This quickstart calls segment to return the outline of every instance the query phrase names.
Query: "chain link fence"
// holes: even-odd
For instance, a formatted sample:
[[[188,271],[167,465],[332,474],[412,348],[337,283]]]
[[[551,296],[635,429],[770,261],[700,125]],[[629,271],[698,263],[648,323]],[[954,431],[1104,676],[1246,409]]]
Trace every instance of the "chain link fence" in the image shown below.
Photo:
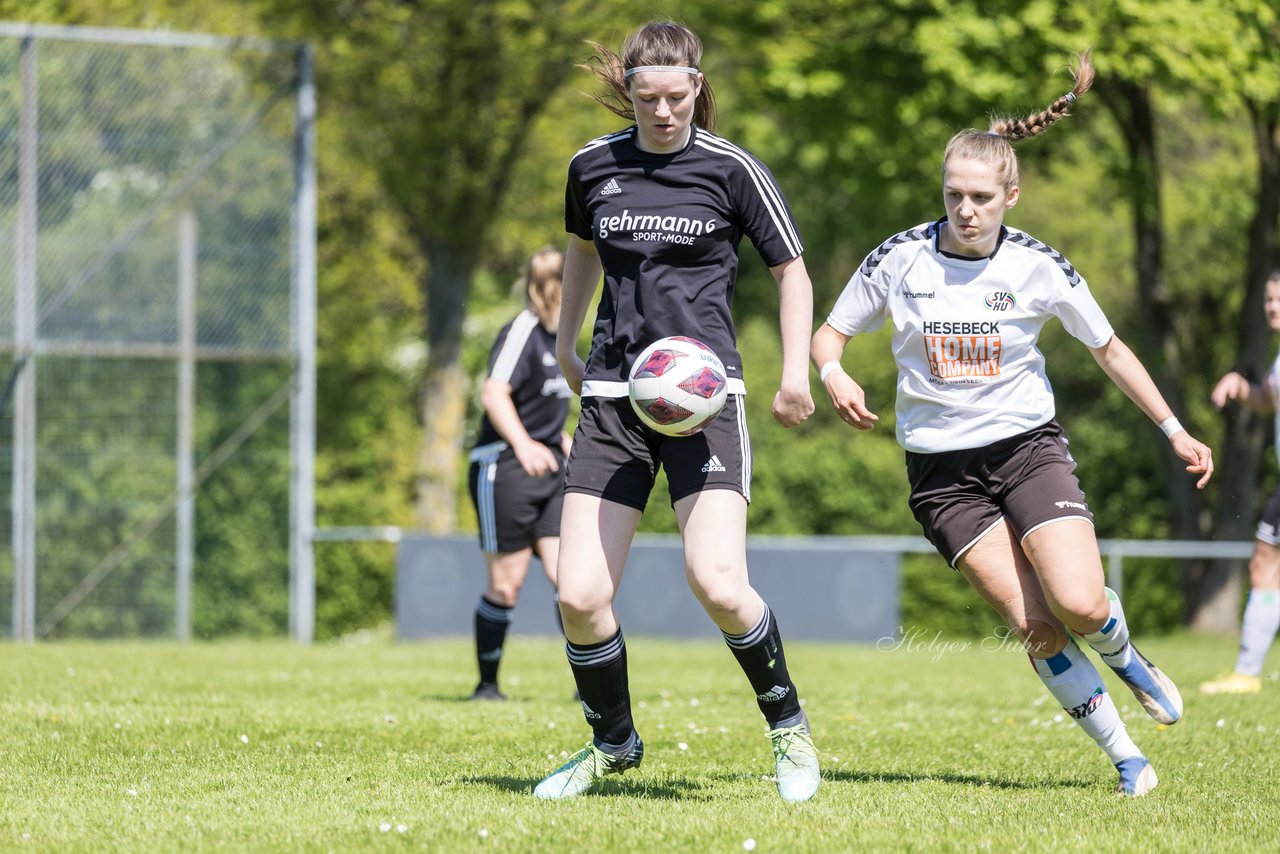
[[[310,557],[314,391],[314,237],[313,94],[305,46],[188,35],[0,24],[0,478],[12,487],[0,497],[0,599],[14,604],[0,612],[0,631],[16,638],[174,636],[283,632],[310,640],[314,590]]]

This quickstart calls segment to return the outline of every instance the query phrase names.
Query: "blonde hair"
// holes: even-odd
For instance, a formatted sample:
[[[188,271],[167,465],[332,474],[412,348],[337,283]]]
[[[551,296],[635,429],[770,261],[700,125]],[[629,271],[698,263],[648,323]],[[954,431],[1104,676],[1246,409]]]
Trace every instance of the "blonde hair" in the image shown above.
[[[587,42],[596,53],[580,66],[609,87],[606,93],[591,97],[619,117],[633,121],[636,117],[632,104],[626,70],[646,66],[680,66],[701,69],[702,45],[697,35],[685,25],[670,21],[651,21],[628,36],[622,44],[621,56],[598,42]],[[701,88],[694,106],[694,123],[709,131],[714,131],[716,116],[714,93],[704,74]]]
[[[559,250],[549,246],[538,250],[529,258],[522,281],[528,307],[535,313],[544,327],[553,328],[558,320],[564,264],[564,254]]]
[[[1003,188],[1007,191],[1019,183],[1017,158],[1012,143],[1038,135],[1050,126],[1068,115],[1071,104],[1091,87],[1096,73],[1091,62],[1091,49],[1087,49],[1077,59],[1077,66],[1071,70],[1074,85],[1071,91],[1056,99],[1044,110],[1023,118],[993,116],[988,131],[968,129],[959,132],[950,139],[943,154],[942,169],[945,174],[947,164],[953,157],[980,161],[994,168]]]

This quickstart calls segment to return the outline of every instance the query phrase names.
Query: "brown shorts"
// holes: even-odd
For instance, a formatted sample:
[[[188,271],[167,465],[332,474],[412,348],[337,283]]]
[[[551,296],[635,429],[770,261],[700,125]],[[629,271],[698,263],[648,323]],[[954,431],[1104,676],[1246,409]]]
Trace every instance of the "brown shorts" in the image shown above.
[[[1075,474],[1076,465],[1067,448],[1067,441],[1058,422],[1051,420],[1036,429],[978,448],[928,454],[905,452],[911,492],[909,505],[925,534],[951,566],[986,533],[1002,520],[1007,520],[1019,542],[1039,526],[1062,519],[1079,518],[1094,522]]]
[[[670,437],[651,430],[638,419],[627,398],[585,397],[567,465],[565,491],[590,494],[644,511],[660,465],[666,471],[671,502],[708,489],[731,489],[750,499],[751,450],[741,395],[730,394],[721,413],[701,431],[690,436]]]

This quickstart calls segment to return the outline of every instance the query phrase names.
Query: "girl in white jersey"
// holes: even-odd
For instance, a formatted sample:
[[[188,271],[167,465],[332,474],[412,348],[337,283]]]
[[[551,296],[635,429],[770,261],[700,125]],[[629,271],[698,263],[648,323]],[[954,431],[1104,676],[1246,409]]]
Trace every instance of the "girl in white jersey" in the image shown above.
[[[538,798],[578,796],[607,775],[639,765],[644,750],[631,716],[625,643],[612,606],[630,546],[660,465],[667,471],[670,496],[684,542],[686,577],[748,678],[770,729],[778,790],[784,801],[807,801],[820,785],[817,757],[771,610],[749,583],[746,560],[746,523],[751,454],[742,405],[741,367],[730,312],[741,238],[750,238],[779,284],[783,357],[782,384],[773,402],[773,417],[786,428],[800,423],[813,412],[804,353],[812,322],[811,288],[792,215],[766,167],[747,152],[710,132],[715,119],[711,91],[700,69],[701,43],[688,28],[671,22],[651,22],[626,38],[620,56],[601,46],[589,68],[611,91],[600,102],[635,125],[587,144],[571,161],[566,189],[567,250],[557,356],[571,386],[582,393],[582,411],[568,465],[561,533],[559,595],[569,658],[593,740],[534,788]],[[720,416],[694,436],[664,437],[641,424],[626,399],[629,364],[650,342],[669,335],[697,337],[718,353],[729,376],[730,397]],[[576,353],[576,341],[602,272],[604,286],[586,362]]]
[[[1042,325],[1054,316],[1088,348],[1104,371],[1163,431],[1202,489],[1212,473],[1211,450],[1182,429],[1143,366],[1114,333],[1082,278],[1059,252],[1002,222],[1019,197],[1017,162],[1011,143],[1037,134],[1067,114],[1068,106],[1089,88],[1094,75],[1087,51],[1081,58],[1073,90],[1040,113],[1021,119],[996,119],[988,132],[964,130],[949,141],[941,169],[946,217],[892,237],[871,253],[851,279],[812,342],[811,356],[838,415],[856,429],[871,429],[878,417],[867,408],[863,391],[838,363],[849,338],[891,322],[897,371],[897,437],[906,450],[912,510],[931,542],[1003,618],[1025,646],[1038,675],[1062,706],[1108,755],[1120,774],[1118,793],[1140,796],[1156,786],[1156,774],[1129,736],[1098,673],[1072,637],[1082,638],[1128,685],[1151,716],[1168,725],[1179,719],[1183,708],[1175,685],[1132,646],[1120,600],[1106,587],[1090,513],[1074,472],[1036,340]]]
[[[1234,671],[1226,676],[1200,685],[1203,693],[1255,693],[1261,689],[1260,674],[1267,654],[1280,626],[1280,488],[1276,489],[1265,505],[1255,536],[1254,548],[1249,567],[1251,588],[1242,621],[1240,647]],[[1233,370],[1222,377],[1211,392],[1211,400],[1218,409],[1224,408],[1228,401],[1235,400],[1257,413],[1275,412],[1276,448],[1280,447],[1280,355],[1278,354],[1262,385],[1254,384]],[[1271,272],[1265,285],[1264,310],[1271,331],[1280,331],[1280,269]]]

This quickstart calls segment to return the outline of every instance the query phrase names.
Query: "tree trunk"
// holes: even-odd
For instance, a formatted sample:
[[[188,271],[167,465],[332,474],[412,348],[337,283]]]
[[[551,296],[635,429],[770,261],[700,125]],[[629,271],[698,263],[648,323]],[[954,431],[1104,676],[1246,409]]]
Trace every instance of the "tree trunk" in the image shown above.
[[[478,254],[470,247],[461,247],[425,237],[421,242],[430,266],[424,280],[428,357],[419,397],[423,433],[417,464],[416,485],[418,522],[423,530],[433,533],[450,533],[455,530],[457,517],[456,493],[466,416],[467,379],[460,364],[461,341],[470,279],[477,264]]]
[[[1258,175],[1255,213],[1250,223],[1245,270],[1245,295],[1237,333],[1238,341],[1235,368],[1254,382],[1264,379],[1271,359],[1271,334],[1262,309],[1266,278],[1279,264],[1277,231],[1280,223],[1280,108],[1280,102],[1268,105],[1248,104],[1258,157]],[[1251,540],[1258,510],[1254,505],[1260,462],[1272,421],[1270,416],[1258,416],[1243,407],[1230,404],[1224,412],[1224,439],[1217,477],[1220,486],[1214,537],[1220,540]],[[1192,627],[1237,630],[1245,567],[1242,561],[1215,561],[1205,579],[1208,595],[1193,601],[1189,616]]]
[[[1148,88],[1128,80],[1112,80],[1101,95],[1118,122],[1126,143],[1125,183],[1133,211],[1136,274],[1143,315],[1138,341],[1141,358],[1163,396],[1176,415],[1185,416],[1187,411],[1180,383],[1182,364],[1170,298],[1165,282],[1163,263],[1163,222],[1156,122]],[[1185,468],[1185,463],[1166,445],[1162,454],[1172,536],[1176,539],[1201,539],[1205,532],[1200,528],[1203,502]],[[1181,561],[1180,573],[1187,603],[1199,602],[1205,587],[1208,565],[1202,560]]]

